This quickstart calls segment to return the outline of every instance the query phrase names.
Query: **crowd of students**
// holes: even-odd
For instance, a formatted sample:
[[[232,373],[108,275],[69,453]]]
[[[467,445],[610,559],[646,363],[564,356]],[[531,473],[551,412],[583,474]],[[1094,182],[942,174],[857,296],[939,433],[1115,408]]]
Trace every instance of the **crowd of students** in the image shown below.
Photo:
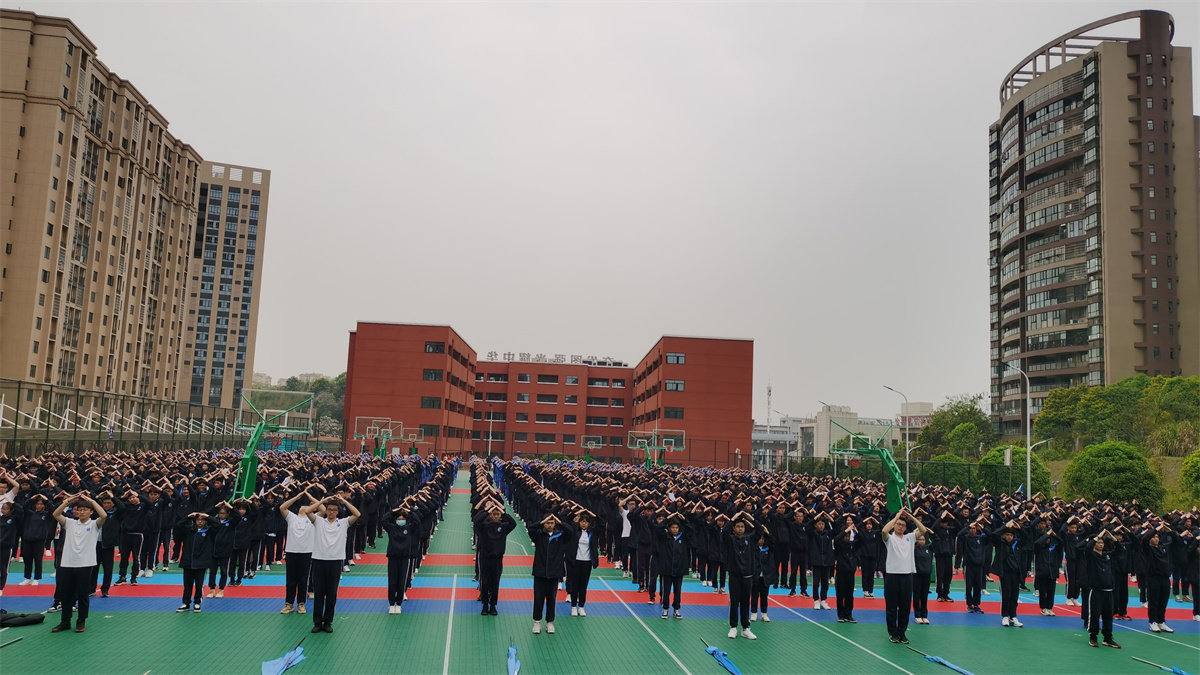
[[[228,587],[237,587],[271,565],[286,565],[285,613],[306,613],[307,600],[313,600],[313,632],[332,632],[338,582],[385,531],[388,535],[389,613],[397,614],[449,494],[457,464],[432,458],[406,457],[388,460],[361,455],[261,452],[256,486],[251,497],[232,500],[232,488],[241,450],[156,452],[104,456],[91,452],[78,456],[53,453],[34,458],[0,458],[0,595],[6,585],[12,560],[24,562],[23,586],[42,584],[44,552],[54,550],[56,588],[50,612],[62,612],[56,633],[66,629],[78,608],[77,632],[84,632],[91,597],[108,597],[113,585],[134,584],[175,563],[183,574],[182,603],[176,612],[201,612],[203,599],[223,598]],[[118,550],[120,562],[113,582],[113,568]]]
[[[1174,632],[1164,617],[1169,598],[1192,603],[1194,618],[1200,622],[1200,513],[1175,511],[1159,515],[1139,505],[972,493],[956,487],[915,486],[909,508],[888,512],[885,486],[871,481],[735,470],[534,462],[471,459],[470,484],[476,572],[483,615],[495,616],[507,537],[517,526],[505,505],[520,517],[533,544],[534,632],[553,633],[558,591],[565,588],[573,617],[585,617],[589,583],[602,555],[616,564],[651,604],[661,604],[662,618],[683,619],[682,582],[687,575],[729,599],[729,638],[757,639],[750,624],[770,621],[771,588],[812,599],[814,610],[829,610],[829,584],[834,582],[837,622],[854,623],[855,588],[871,599],[882,576],[889,637],[906,644],[909,619],[929,625],[928,600],[951,604],[950,579],[961,572],[965,582],[965,612],[982,614],[981,598],[993,576],[999,580],[1001,625],[1020,629],[1017,606],[1021,590],[1036,595],[1042,615],[1053,616],[1058,577],[1066,573],[1065,605],[1078,607],[1090,644],[1114,646],[1113,620],[1129,620],[1127,586],[1133,576],[1152,632]],[[23,586],[43,583],[42,554],[52,549],[56,582],[53,612],[62,611],[61,632],[78,609],[77,631],[84,631],[91,597],[178,565],[184,576],[181,611],[200,612],[204,598],[218,598],[272,565],[286,566],[284,614],[304,613],[313,599],[313,632],[332,632],[339,578],[385,531],[388,536],[388,614],[398,614],[450,493],[458,463],[416,457],[388,459],[342,454],[261,453],[258,482],[251,498],[230,501],[240,450],[67,455],[0,459],[0,505],[0,594],[13,559],[23,562]]]

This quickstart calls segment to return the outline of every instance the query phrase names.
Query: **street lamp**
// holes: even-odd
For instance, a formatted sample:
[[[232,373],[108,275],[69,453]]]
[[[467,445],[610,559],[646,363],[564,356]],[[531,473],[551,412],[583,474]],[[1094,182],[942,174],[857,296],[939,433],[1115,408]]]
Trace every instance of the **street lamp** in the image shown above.
[[[487,446],[487,451],[488,457],[490,460],[492,452],[491,448],[492,442],[492,433],[494,418],[494,405],[489,404],[489,434]]]
[[[906,485],[910,483],[910,476],[909,469],[910,455],[913,450],[917,449],[928,444],[919,444],[919,445],[908,447],[906,447],[906,472],[905,479]]]
[[[1027,472],[1026,485],[1031,486],[1031,468],[1029,463],[1029,459],[1031,454],[1031,395],[1030,397],[1031,388],[1028,375],[1021,369],[1007,362],[1003,362],[1003,365],[1016,371],[1021,374],[1025,381],[1026,402],[1025,407],[1025,420],[1027,447]]]
[[[790,472],[790,424],[786,432],[787,436],[785,436],[785,472]],[[772,411],[780,415],[781,426],[783,426],[783,420],[788,418],[788,415],[777,410]],[[768,433],[769,431],[769,423],[768,425]]]
[[[1054,439],[1046,439],[1036,443],[1031,446],[1027,446],[1027,481],[1025,485],[1027,502],[1031,497],[1032,492],[1031,475],[1031,452],[1033,447],[1046,443]]]
[[[905,478],[906,484],[909,483],[910,469],[908,457],[910,451],[908,448],[909,444],[908,423],[908,417],[902,409],[902,416],[904,423],[904,438],[906,446],[906,474]],[[904,400],[906,407],[908,404],[908,400],[905,394],[887,385],[883,385],[885,389],[901,395]]]

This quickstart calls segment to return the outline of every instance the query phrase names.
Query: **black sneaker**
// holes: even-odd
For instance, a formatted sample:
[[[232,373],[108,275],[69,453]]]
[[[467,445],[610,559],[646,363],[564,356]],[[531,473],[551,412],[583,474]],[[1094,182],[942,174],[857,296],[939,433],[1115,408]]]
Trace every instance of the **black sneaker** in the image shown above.
[[[1092,647],[1098,648],[1099,644],[1095,636],[1091,636],[1093,637],[1089,637],[1089,646]]]
[[[857,620],[852,617],[848,617],[846,620],[847,623],[856,624],[858,623]]]
[[[890,637],[890,642],[894,644],[899,644],[900,640],[895,636],[894,635]]]
[[[123,585],[127,582],[126,581],[124,577],[118,577],[118,578],[114,583],[113,585]]]
[[[901,635],[899,638],[899,642],[902,644],[910,644],[910,642],[906,636],[907,635]]]
[[[197,602],[193,604],[193,610],[192,608],[193,613],[199,613],[202,611],[201,608],[201,603]]]
[[[183,603],[176,611],[177,613],[181,613],[186,611],[189,609],[189,605],[187,603]]]
[[[680,610],[674,610],[674,618],[677,619],[681,619],[683,618],[681,613]]]
[[[487,606],[483,606],[481,613],[481,616],[488,616],[490,612],[489,613],[489,609]]]
[[[793,590],[789,592],[788,597],[795,597],[797,594],[795,590]]]
[[[311,631],[311,633],[320,633],[322,630],[322,626],[318,625],[314,625]]]
[[[665,620],[669,618],[668,610],[667,609],[663,609],[662,611],[661,618]]]
[[[1111,638],[1104,638],[1103,644],[1108,647],[1116,649],[1122,649],[1121,645],[1117,643]]]
[[[838,617],[837,622],[840,623],[846,623],[846,619],[842,617]]]
[[[47,610],[46,609],[47,613],[52,613],[61,612],[62,608],[61,604],[56,602],[54,605]]]
[[[494,606],[490,608],[489,613],[490,616],[497,616],[498,614],[497,610]]]
[[[334,632],[331,624],[329,623],[325,623],[322,627],[322,631],[326,633],[332,633]]]

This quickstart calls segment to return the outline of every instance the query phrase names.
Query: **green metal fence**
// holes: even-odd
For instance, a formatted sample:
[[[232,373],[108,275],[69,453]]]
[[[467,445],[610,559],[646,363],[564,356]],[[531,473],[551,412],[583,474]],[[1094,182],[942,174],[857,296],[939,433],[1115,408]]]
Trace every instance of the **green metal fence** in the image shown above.
[[[995,493],[1012,493],[1024,484],[1026,473],[1024,464],[1013,466],[924,461],[912,461],[907,465],[903,459],[897,461],[902,473],[906,474],[909,483],[963,488],[977,495],[985,490]],[[854,479],[858,478],[883,482],[887,480],[886,468],[878,458],[863,457],[856,461],[845,458],[825,458],[805,457],[788,462],[787,470],[796,473]]]

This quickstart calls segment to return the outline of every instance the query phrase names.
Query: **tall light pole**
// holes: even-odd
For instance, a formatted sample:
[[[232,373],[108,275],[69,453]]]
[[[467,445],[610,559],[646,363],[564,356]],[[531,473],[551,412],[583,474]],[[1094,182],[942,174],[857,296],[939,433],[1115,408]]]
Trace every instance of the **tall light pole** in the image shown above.
[[[909,483],[910,471],[910,464],[908,458],[909,452],[908,421],[908,417],[902,409],[902,416],[904,424],[904,437],[906,448],[906,463],[905,472],[906,470],[905,481],[907,485]],[[908,400],[905,394],[887,385],[883,385],[885,389],[901,395],[904,400],[906,407],[908,404]]]
[[[492,433],[494,418],[494,405],[489,404],[489,434],[487,446],[487,451],[488,457],[490,460],[492,453],[491,447],[492,443]]]
[[[790,438],[785,437],[785,472],[790,472]],[[783,420],[788,418],[788,415],[777,410],[772,410],[776,413],[780,415],[781,426],[783,426]],[[790,437],[790,425],[789,428],[785,433]]]
[[[921,447],[925,446],[927,444],[919,444],[919,445],[908,447],[906,447],[906,474],[905,479],[906,485],[910,483],[910,475],[908,471],[909,465],[909,458],[912,451]]]
[[[1031,389],[1028,375],[1021,369],[1007,362],[1003,362],[1005,367],[1011,368],[1021,374],[1025,381],[1025,394],[1026,392],[1025,415],[1026,438],[1027,444],[1027,469],[1026,486],[1031,486],[1031,468],[1029,462],[1031,455],[1031,398],[1030,393]]]
[[[1027,446],[1027,470],[1026,495],[1026,499],[1027,501],[1031,499],[1032,492],[1031,475],[1031,454],[1032,448],[1042,444],[1047,443],[1054,439],[1046,439],[1030,446]]]

